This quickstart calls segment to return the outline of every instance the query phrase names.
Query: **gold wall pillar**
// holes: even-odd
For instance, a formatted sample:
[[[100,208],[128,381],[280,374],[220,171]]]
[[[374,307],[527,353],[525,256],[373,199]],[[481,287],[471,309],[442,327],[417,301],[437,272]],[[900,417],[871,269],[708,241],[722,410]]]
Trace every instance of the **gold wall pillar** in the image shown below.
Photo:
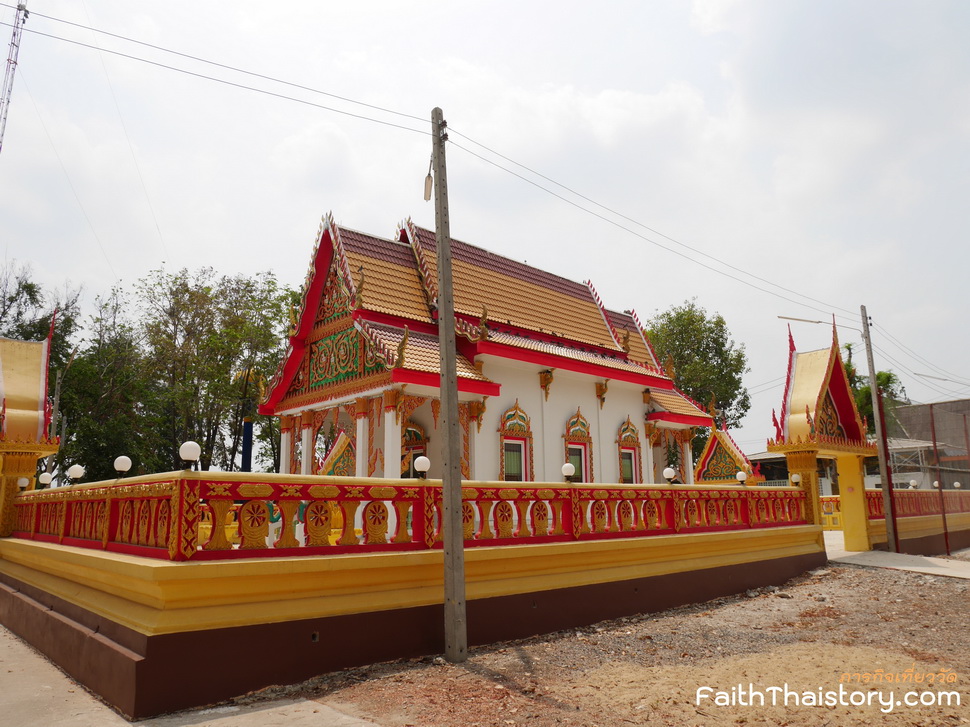
[[[24,451],[24,445],[18,445],[17,449],[7,450],[7,446],[0,446],[0,537],[7,537],[12,534],[15,522],[14,498],[21,492],[17,481],[21,478],[25,478],[32,483],[36,475],[38,459],[58,451],[56,445],[39,445],[35,447],[27,446],[28,451]]]
[[[868,510],[865,496],[863,456],[849,454],[836,457],[839,481],[840,503],[845,549],[849,551],[870,551]]]
[[[785,452],[789,476],[797,474],[802,478],[799,485],[806,494],[806,521],[811,524],[821,525],[819,506],[819,484],[817,466],[818,450],[813,450]]]

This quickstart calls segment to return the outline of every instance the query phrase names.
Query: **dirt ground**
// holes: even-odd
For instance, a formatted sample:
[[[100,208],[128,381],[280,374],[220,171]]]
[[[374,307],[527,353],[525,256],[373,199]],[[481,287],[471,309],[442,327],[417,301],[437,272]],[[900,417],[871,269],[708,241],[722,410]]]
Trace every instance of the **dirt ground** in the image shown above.
[[[812,725],[910,725],[923,727],[970,724],[970,640],[968,610],[970,581],[891,570],[838,566],[813,571],[783,585],[650,615],[621,619],[535,638],[473,649],[466,663],[454,666],[440,658],[393,662],[324,676],[296,686],[267,689],[235,701],[244,703],[286,697],[304,697],[389,727],[440,727],[644,725]],[[956,692],[949,704],[899,705],[907,692],[917,692],[908,699],[945,700],[943,691]],[[923,681],[895,683],[907,670]],[[851,703],[861,699],[872,700],[867,707]],[[955,681],[938,683],[940,673]],[[843,674],[858,675],[850,683]]]

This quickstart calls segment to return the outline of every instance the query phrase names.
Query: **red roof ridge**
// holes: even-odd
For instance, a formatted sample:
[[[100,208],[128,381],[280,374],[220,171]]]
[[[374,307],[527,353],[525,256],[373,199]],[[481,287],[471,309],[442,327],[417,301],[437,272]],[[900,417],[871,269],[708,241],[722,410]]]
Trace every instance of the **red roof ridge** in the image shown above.
[[[339,267],[352,302],[355,307],[359,304],[357,289],[352,277],[344,245],[341,236],[341,228],[335,223],[332,212],[327,215],[326,222]]]
[[[640,333],[641,337],[645,344],[655,364],[655,367],[659,372],[660,368],[659,360],[653,347],[648,335],[646,333],[646,329],[639,318],[635,309],[630,309],[629,314],[636,324]]]
[[[623,349],[619,336],[597,291],[591,280],[585,280],[585,284],[589,290],[603,318],[605,324],[617,348]]]
[[[431,274],[424,250],[419,241],[416,226],[408,216],[405,221],[399,224],[397,232],[398,239],[405,238],[413,253],[416,261],[427,301],[431,310],[437,309],[438,292],[437,282]]]
[[[360,331],[374,347],[384,364],[389,368],[393,367],[396,357],[374,329],[365,319],[354,318],[354,327]]]

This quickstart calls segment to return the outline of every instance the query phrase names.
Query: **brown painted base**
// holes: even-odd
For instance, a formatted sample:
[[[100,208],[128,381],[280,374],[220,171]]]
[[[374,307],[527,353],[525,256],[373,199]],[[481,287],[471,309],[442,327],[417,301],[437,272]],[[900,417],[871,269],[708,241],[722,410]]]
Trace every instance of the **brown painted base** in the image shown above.
[[[947,553],[947,540],[949,544],[950,552],[963,549],[970,548],[970,530],[949,531],[947,538],[941,533],[920,538],[900,539],[900,552],[915,555],[933,556]],[[889,550],[885,541],[873,544],[873,549],[880,550]]]
[[[48,656],[65,671],[133,720],[218,701],[269,685],[294,683],[325,672],[399,658],[440,653],[444,650],[442,605],[343,616],[152,636],[141,634],[0,574],[0,622]],[[637,613],[645,613],[733,594],[755,587],[780,584],[800,573],[827,563],[824,552],[649,578],[469,601],[467,605],[468,643],[476,645],[546,633]]]

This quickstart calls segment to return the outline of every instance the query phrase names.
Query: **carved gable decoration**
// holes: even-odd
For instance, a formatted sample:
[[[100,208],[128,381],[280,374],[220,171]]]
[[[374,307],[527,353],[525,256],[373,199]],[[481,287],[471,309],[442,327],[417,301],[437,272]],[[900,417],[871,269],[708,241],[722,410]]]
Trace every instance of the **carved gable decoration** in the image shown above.
[[[865,442],[867,438],[837,343],[833,347],[825,382],[816,404],[814,415],[816,430],[820,435],[853,441]]]
[[[633,425],[632,420],[628,417],[618,430],[617,443],[622,446],[635,447],[639,447],[639,434],[637,428]]]
[[[527,434],[531,435],[531,425],[530,418],[520,406],[517,399],[515,404],[503,413],[500,423],[499,431],[504,435],[512,435],[523,436]]]
[[[746,484],[751,485],[764,480],[764,477],[754,473],[751,463],[726,431],[712,428],[707,442],[695,466],[694,479],[696,483],[713,484],[717,483],[738,484],[736,476],[740,470],[748,474]]]
[[[590,427],[588,420],[582,415],[580,410],[578,409],[575,415],[570,418],[566,426],[566,431],[564,436],[567,441],[586,442],[591,442]]]
[[[341,279],[336,272],[336,267],[332,265],[327,277],[325,288],[317,313],[314,325],[315,329],[325,326],[343,317],[349,316],[352,311],[352,303],[349,292]]]

